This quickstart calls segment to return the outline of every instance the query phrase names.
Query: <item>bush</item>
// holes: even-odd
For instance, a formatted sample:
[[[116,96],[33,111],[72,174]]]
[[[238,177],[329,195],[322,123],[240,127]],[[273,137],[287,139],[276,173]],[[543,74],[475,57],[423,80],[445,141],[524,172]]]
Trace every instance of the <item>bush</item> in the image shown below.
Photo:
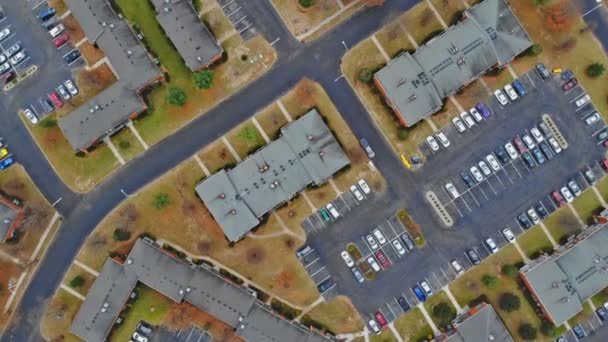
[[[502,270],[503,274],[504,274],[511,278],[515,278],[518,276],[519,272],[517,268],[513,265],[505,265]]]
[[[605,67],[603,64],[599,63],[593,63],[587,67],[586,72],[589,77],[593,77],[593,78],[601,76],[604,72],[605,71]]]
[[[538,44],[534,44],[528,48],[526,52],[527,54],[531,56],[535,56],[540,55],[543,51],[544,50],[542,45]]]
[[[116,241],[125,241],[130,239],[131,235],[132,234],[128,231],[120,229],[115,229],[113,233],[113,239]]]
[[[434,306],[433,307],[432,312],[433,316],[439,320],[441,326],[447,326],[456,316],[456,310],[446,302],[441,302]]]
[[[154,196],[153,205],[156,209],[162,210],[170,204],[170,198],[168,194],[163,192],[159,192],[161,193],[158,193]]]
[[[404,127],[400,127],[398,130],[398,138],[400,141],[404,141],[408,139],[409,135],[409,129],[408,129]]]
[[[519,326],[518,331],[519,335],[525,340],[535,340],[537,336],[537,330],[535,327],[528,323],[524,323]]]
[[[357,76],[358,80],[364,83],[368,84],[372,81],[373,77],[373,74],[371,70],[367,68],[363,68],[358,71],[358,75]]]
[[[310,315],[306,314],[304,315],[303,315],[300,321],[301,324],[305,326],[310,328],[310,327],[314,328],[318,330],[327,332],[333,335],[335,335],[333,331],[326,325],[311,318]]]
[[[271,308],[276,312],[283,316],[288,320],[292,320],[298,316],[301,312],[301,310],[298,310],[291,307],[290,306],[275,299],[272,299],[271,304]]]
[[[541,329],[540,329],[542,334],[548,337],[555,337],[557,333],[557,330],[554,325],[546,321],[542,321],[544,322],[541,325]]]
[[[208,89],[212,86],[214,79],[214,72],[208,69],[193,74],[193,81],[196,87],[200,89]]]
[[[85,280],[82,276],[78,275],[77,275],[70,281],[69,286],[73,288],[77,288],[83,286],[85,282]]]
[[[499,307],[503,310],[508,312],[512,312],[517,310],[521,307],[521,302],[520,298],[512,293],[508,292],[506,292],[501,295],[499,299]]]
[[[482,282],[486,287],[490,289],[495,288],[498,284],[498,279],[494,276],[488,274],[484,274],[482,278]]]
[[[182,106],[186,103],[187,99],[187,96],[184,90],[180,88],[176,87],[169,87],[168,92],[167,99],[169,103],[178,106]]]
[[[314,5],[314,0],[298,0],[299,4],[303,7],[306,8],[312,7],[310,6]]]
[[[119,148],[123,149],[127,149],[131,147],[131,143],[128,141],[120,141],[118,145],[119,147]]]
[[[52,128],[57,126],[57,120],[52,118],[46,118],[40,122],[39,125],[44,128]]]

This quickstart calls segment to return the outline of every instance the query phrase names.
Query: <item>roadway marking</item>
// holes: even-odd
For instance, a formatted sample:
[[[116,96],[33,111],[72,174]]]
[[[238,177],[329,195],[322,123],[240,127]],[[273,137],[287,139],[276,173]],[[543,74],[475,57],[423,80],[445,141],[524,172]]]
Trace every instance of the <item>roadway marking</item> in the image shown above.
[[[277,38],[270,43],[270,46],[272,46],[278,42],[279,42],[281,38],[279,37]]]
[[[531,78],[528,73],[525,74],[529,80],[532,84],[535,89],[536,87],[536,86],[532,79]]]
[[[581,16],[584,17],[589,14],[601,7],[602,7],[602,4],[598,4],[598,5],[586,12]]]

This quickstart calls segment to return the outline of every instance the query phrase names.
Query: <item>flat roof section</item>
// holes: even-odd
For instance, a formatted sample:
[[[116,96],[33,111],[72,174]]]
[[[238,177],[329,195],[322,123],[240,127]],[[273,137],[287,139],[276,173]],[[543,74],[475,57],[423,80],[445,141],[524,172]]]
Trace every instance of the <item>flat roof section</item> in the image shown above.
[[[194,72],[208,66],[210,64],[223,53],[223,49],[201,19],[192,4],[191,0],[151,0],[156,10],[156,18],[167,35],[172,42],[190,70]]]
[[[3,242],[12,237],[12,233],[14,229],[14,225],[18,224],[18,218],[21,214],[22,210],[16,206],[7,199],[0,195],[0,242]]]
[[[509,342],[515,341],[506,328],[504,324],[491,305],[485,303],[481,303],[464,314],[456,318],[452,325],[455,327],[455,332],[447,338],[447,342],[479,342],[486,341]]]

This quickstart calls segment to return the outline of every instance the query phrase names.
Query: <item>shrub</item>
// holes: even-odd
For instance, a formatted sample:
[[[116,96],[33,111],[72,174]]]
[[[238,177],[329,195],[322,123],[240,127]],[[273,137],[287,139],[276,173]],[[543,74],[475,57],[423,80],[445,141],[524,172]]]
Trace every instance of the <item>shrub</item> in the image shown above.
[[[303,7],[306,8],[312,7],[310,6],[314,5],[314,0],[298,0],[299,4]]]
[[[542,334],[549,337],[555,337],[557,333],[557,330],[554,325],[546,321],[542,321],[544,322],[541,325],[541,329],[540,329]]]
[[[364,83],[368,83],[367,84],[371,82],[373,78],[373,74],[371,70],[367,68],[363,68],[358,71],[358,75],[357,76],[358,80]]]
[[[515,311],[519,309],[521,304],[520,298],[512,293],[508,292],[506,292],[501,295],[499,299],[499,307],[503,310],[508,312],[512,312]]]
[[[433,307],[432,312],[433,316],[437,318],[440,322],[440,326],[447,326],[456,316],[456,312],[454,308],[447,303],[441,302]]]
[[[162,210],[170,204],[170,198],[168,194],[163,192],[159,192],[161,193],[158,193],[154,196],[153,205],[156,209]]]
[[[597,77],[601,76],[604,72],[605,71],[605,67],[603,64],[599,63],[592,63],[587,67],[586,71],[587,75],[594,78]]]
[[[128,141],[122,140],[124,141],[120,141],[118,145],[119,147],[119,148],[123,149],[127,149],[131,147],[131,143]]]
[[[288,305],[278,300],[274,299],[272,299],[271,304],[271,308],[276,312],[283,316],[288,320],[292,320],[298,316],[301,312],[301,310],[299,310],[295,309]]]
[[[70,281],[69,286],[73,288],[77,288],[83,286],[85,282],[85,280],[82,276],[78,275],[77,275]]]
[[[212,70],[207,69],[193,74],[193,81],[196,87],[200,89],[208,89],[212,86],[214,79],[214,74]]]
[[[535,43],[527,49],[526,53],[531,56],[535,56],[540,55],[543,51],[544,50],[542,45],[540,44]]]
[[[409,129],[408,129],[404,127],[400,127],[398,130],[398,136],[399,140],[404,141],[408,139],[409,135]]]
[[[505,265],[502,270],[503,274],[507,275],[508,277],[515,278],[517,277],[519,272],[517,268],[513,265]]]
[[[167,99],[169,103],[178,106],[182,106],[186,103],[187,99],[187,96],[184,90],[180,88],[176,87],[169,87],[168,92]]]
[[[319,322],[315,320],[307,314],[303,315],[300,321],[301,324],[307,327],[311,327],[321,331],[324,331],[334,335],[334,333],[326,324]]]
[[[46,118],[40,122],[39,125],[44,128],[52,128],[57,126],[57,120],[53,118]]]
[[[116,241],[125,241],[130,239],[131,235],[132,234],[128,231],[120,229],[115,229],[113,233],[113,239]]]
[[[488,274],[484,274],[482,278],[482,282],[486,287],[490,289],[495,288],[498,284],[498,279],[494,276]]]
[[[528,323],[524,323],[519,326],[518,331],[519,335],[525,340],[535,340],[537,336],[537,330],[535,327]]]

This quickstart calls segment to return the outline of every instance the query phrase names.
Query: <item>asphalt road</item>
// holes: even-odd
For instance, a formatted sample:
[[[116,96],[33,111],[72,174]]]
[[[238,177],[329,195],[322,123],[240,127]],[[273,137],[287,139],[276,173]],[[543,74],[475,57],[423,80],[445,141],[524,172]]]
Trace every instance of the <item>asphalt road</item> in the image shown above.
[[[595,0],[574,0],[575,4],[582,15],[586,23],[592,28],[595,35],[600,41],[605,51],[608,52],[608,8],[605,0],[599,3]]]
[[[285,29],[268,1],[248,1],[248,11],[256,13],[254,21],[257,28],[269,42],[281,38],[274,46],[278,51],[279,59],[271,71],[218,106],[153,147],[143,156],[128,163],[87,194],[76,194],[70,191],[57,176],[36,145],[16,113],[20,105],[29,100],[25,94],[21,99],[1,97],[0,101],[1,117],[0,136],[7,138],[18,160],[26,169],[46,198],[51,202],[61,198],[56,208],[63,216],[63,226],[31,282],[17,310],[20,317],[3,335],[2,341],[40,341],[39,320],[43,312],[44,303],[51,297],[84,240],[106,214],[124,199],[121,189],[133,194],[144,185],[158,177],[273,101],[304,77],[308,77],[322,84],[357,136],[365,136],[377,151],[376,162],[390,184],[400,184],[397,178],[402,170],[401,164],[371,120],[353,92],[344,80],[333,82],[340,74],[339,64],[345,51],[342,41],[351,46],[364,39],[391,19],[413,6],[417,0],[399,1],[392,0],[379,7],[367,9],[358,13],[314,42],[306,45],[296,42]],[[14,8],[7,8],[8,1],[2,1],[7,13],[24,13],[31,4],[24,1],[10,3]],[[399,188],[404,189],[405,185],[392,187],[387,196],[396,196]],[[34,79],[41,83],[45,81],[47,76],[44,71]],[[227,117],[226,112],[235,113]],[[39,84],[41,90],[47,88]]]

